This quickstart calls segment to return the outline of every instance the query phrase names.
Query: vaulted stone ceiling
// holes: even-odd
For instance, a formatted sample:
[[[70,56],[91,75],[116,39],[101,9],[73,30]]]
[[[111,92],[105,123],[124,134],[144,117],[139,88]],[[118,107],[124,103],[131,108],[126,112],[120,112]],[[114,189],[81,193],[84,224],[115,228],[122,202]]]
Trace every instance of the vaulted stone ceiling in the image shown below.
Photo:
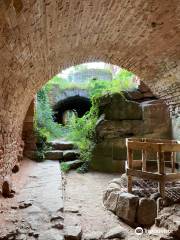
[[[11,154],[4,154],[7,163],[14,158],[10,155],[16,151],[16,146],[12,152],[12,137],[14,140],[14,146],[21,131],[22,123],[29,105],[34,95],[41,86],[62,69],[77,64],[89,61],[94,61],[98,60],[118,65],[132,71],[145,81],[150,87],[154,93],[165,99],[173,111],[178,108],[180,103],[180,13],[180,4],[178,0],[88,0],[0,0],[0,98],[1,96],[0,105],[1,143]]]

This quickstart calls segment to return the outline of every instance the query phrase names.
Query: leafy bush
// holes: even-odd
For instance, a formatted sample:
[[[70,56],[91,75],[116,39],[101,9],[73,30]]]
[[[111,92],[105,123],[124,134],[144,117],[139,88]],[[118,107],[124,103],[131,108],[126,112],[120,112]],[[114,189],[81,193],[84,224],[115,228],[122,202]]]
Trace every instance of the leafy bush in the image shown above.
[[[86,162],[90,161],[92,156],[92,150],[94,146],[95,142],[95,127],[98,117],[98,111],[97,104],[95,98],[92,98],[92,106],[89,112],[84,115],[84,116],[80,118],[74,117],[70,119],[68,127],[69,131],[67,135],[67,138],[75,143],[80,150],[80,159]]]
[[[53,117],[53,112],[50,106],[49,101],[47,94],[47,90],[46,87],[43,87],[37,94],[37,103],[35,117],[35,128],[38,133],[39,131],[39,136],[41,137],[43,136],[48,141],[54,138],[55,138],[59,137],[61,133],[60,129],[59,124],[55,123]]]
[[[70,170],[70,165],[69,165],[65,162],[63,162],[59,165],[61,166],[61,170],[66,173]]]
[[[54,122],[53,117],[53,112],[50,106],[47,94],[48,90],[45,85],[37,94],[37,102],[35,115],[35,119],[34,126],[36,138],[36,143],[37,147],[36,158],[39,162],[43,160],[45,156],[45,152],[50,149],[50,147],[48,143],[49,140],[56,138],[60,136],[61,130],[58,124]]]

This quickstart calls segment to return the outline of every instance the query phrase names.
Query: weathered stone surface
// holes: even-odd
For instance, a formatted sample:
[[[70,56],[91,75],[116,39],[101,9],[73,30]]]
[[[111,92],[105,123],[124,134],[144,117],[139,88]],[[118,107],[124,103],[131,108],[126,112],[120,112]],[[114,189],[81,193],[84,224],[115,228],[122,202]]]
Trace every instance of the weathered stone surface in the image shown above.
[[[63,161],[68,161],[77,159],[79,156],[79,151],[77,150],[65,150],[67,151],[63,151]]]
[[[83,163],[82,161],[77,159],[78,160],[66,161],[67,166],[68,164],[69,169],[75,169],[81,166]]]
[[[60,223],[55,223],[52,225],[52,229],[53,228],[61,230],[65,227],[64,226],[63,224],[59,222]]]
[[[2,187],[2,193],[3,197],[10,198],[14,196],[14,194],[12,192],[12,184],[10,180],[11,179],[6,178],[3,182]]]
[[[180,239],[180,206],[179,204],[175,204],[174,206],[164,208],[158,215],[158,217],[156,219],[156,226],[165,228],[165,229],[169,230],[169,236],[173,237],[175,239]]]
[[[103,234],[101,231],[93,231],[90,233],[84,234],[83,239],[86,240],[97,240],[101,239],[101,238]]]
[[[23,202],[19,204],[19,209],[24,209],[29,207],[33,205],[32,204],[31,202]]]
[[[38,239],[41,240],[63,240],[64,238],[63,239],[63,234],[58,232],[58,230],[53,229],[49,229],[51,230],[48,230],[43,233],[41,233]]]
[[[100,104],[99,102],[100,110],[100,111],[104,113],[105,115],[105,119],[110,120],[115,120],[113,121],[120,120],[142,120],[142,110],[139,104],[138,103],[126,100],[121,94],[117,93],[110,95],[106,95],[100,98]]]
[[[96,170],[111,172],[125,172],[125,162],[127,158],[127,150],[125,142],[125,138],[132,137],[159,138],[171,138],[171,127],[170,118],[167,106],[163,101],[159,100],[152,100],[150,101],[142,102],[139,106],[142,111],[142,120],[125,119],[123,120],[107,120],[105,115],[103,107],[105,106],[100,107],[102,115],[100,117],[96,125],[96,134],[97,142],[93,150],[93,155],[91,164],[93,169]],[[109,109],[114,109],[113,103],[110,102],[111,96],[107,95],[104,99],[104,105],[109,104]],[[134,159],[140,159],[141,157],[140,152],[136,151],[134,154]],[[152,159],[156,158],[156,154],[149,154],[147,159]],[[125,107],[123,105],[121,110],[127,112]],[[126,102],[127,105],[133,103],[131,102]],[[116,105],[118,106],[118,102]]]
[[[107,196],[107,191],[103,198],[103,202],[105,207],[109,210],[113,212],[116,212],[116,209],[119,196],[119,192],[114,191],[114,188],[109,195],[107,198],[106,194]]]
[[[136,213],[138,206],[139,202],[139,198],[136,196],[132,194],[128,193],[120,193],[118,199],[116,209],[116,215],[128,223],[128,224],[133,225],[135,222]]]
[[[99,122],[96,128],[97,137],[98,141],[102,141],[104,139],[108,139],[123,138],[134,136],[143,136],[144,134],[144,128],[143,121],[141,120],[133,120],[135,121],[130,120],[112,121],[106,120],[102,120],[104,121]]]
[[[127,234],[122,227],[118,226],[116,227],[115,227],[109,230],[103,237],[105,239],[115,239],[113,238],[121,239],[125,239],[127,235]]]
[[[57,141],[51,141],[50,144],[54,150],[70,150],[74,149],[74,144],[72,142],[64,141],[60,140],[62,141],[55,140]]]
[[[82,230],[80,226],[66,226],[64,230],[65,230],[64,237],[65,240],[80,240],[82,236]]]
[[[50,150],[52,151],[47,151],[45,154],[45,158],[49,160],[62,160],[63,158],[63,152],[60,150]]]
[[[139,206],[137,212],[137,221],[140,225],[147,226],[152,226],[154,223],[157,216],[157,206],[156,202],[152,199],[142,198],[139,202]]]
[[[129,100],[133,101],[134,100],[139,100],[144,99],[144,97],[142,93],[138,90],[135,90],[131,92],[124,92],[125,97]]]

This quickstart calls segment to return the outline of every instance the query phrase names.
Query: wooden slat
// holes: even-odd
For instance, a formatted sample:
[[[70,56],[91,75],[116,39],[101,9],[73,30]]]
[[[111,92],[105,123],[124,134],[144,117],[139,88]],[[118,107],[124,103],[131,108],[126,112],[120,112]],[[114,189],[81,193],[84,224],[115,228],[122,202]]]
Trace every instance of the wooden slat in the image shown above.
[[[164,176],[165,172],[164,157],[164,153],[161,152],[161,146],[159,146],[159,151],[157,155],[158,159],[158,173]],[[164,178],[161,178],[161,179],[158,184],[158,190],[161,195],[162,198],[164,198],[165,194],[165,183]]]
[[[172,173],[176,172],[175,171],[176,165],[176,152],[172,152],[171,155],[171,159],[172,169]]]
[[[132,169],[133,167],[133,153],[132,149],[127,148],[127,152],[128,162],[128,168]],[[132,193],[132,176],[128,176],[128,192],[131,193]]]
[[[137,138],[135,139],[126,139],[126,143],[128,151],[128,167],[126,170],[128,177],[128,192],[132,192],[132,178],[133,176],[139,178],[150,180],[158,181],[158,190],[160,193],[162,198],[166,197],[165,196],[165,181],[171,181],[180,180],[180,173],[173,173],[175,172],[176,162],[176,152],[180,152],[180,145],[178,141],[174,140],[154,139]],[[157,152],[158,173],[147,172],[147,162],[155,162],[152,160],[148,161],[147,156],[148,151],[149,152]],[[133,150],[141,150],[142,152],[142,160],[133,160]],[[168,174],[165,173],[165,163],[166,163],[170,164],[172,169],[172,173]],[[133,167],[141,166],[142,164],[142,171],[133,169]]]
[[[135,141],[139,142],[143,142],[156,143],[161,143],[159,144],[164,143],[171,143],[169,144],[173,143],[173,144],[175,143],[176,145],[177,141],[177,140],[162,139],[157,139],[143,138],[126,138],[126,141],[129,142],[137,142]]]
[[[142,160],[133,160],[133,168],[140,167],[142,167]]]
[[[166,152],[180,152],[180,144],[174,144],[176,143],[172,144],[162,144],[161,149],[161,151]]]
[[[171,181],[180,180],[180,173],[169,173],[171,174],[166,174],[165,179],[165,181]]]
[[[142,170],[129,169],[129,168],[126,170],[127,174],[127,175],[137,177],[148,180],[160,181],[163,177],[164,176],[158,173],[144,172],[140,171]]]
[[[147,169],[147,151],[146,150],[142,150],[142,171],[146,171]]]
[[[159,145],[154,143],[148,143],[144,142],[146,143],[140,142],[128,142],[127,144],[128,148],[132,149],[133,150],[144,150],[158,152],[159,148]]]

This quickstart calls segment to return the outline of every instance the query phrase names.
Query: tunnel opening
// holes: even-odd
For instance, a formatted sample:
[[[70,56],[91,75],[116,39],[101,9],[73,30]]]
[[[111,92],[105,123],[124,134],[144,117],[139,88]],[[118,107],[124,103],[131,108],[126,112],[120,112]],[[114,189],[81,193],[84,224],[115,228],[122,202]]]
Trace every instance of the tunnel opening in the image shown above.
[[[72,115],[74,112],[75,116],[76,116],[80,118],[86,113],[89,111],[92,105],[90,99],[88,98],[77,95],[75,96],[69,97],[58,102],[53,108],[54,114],[54,121],[60,124],[66,125],[67,119],[70,114],[68,115],[67,113],[71,111]]]

